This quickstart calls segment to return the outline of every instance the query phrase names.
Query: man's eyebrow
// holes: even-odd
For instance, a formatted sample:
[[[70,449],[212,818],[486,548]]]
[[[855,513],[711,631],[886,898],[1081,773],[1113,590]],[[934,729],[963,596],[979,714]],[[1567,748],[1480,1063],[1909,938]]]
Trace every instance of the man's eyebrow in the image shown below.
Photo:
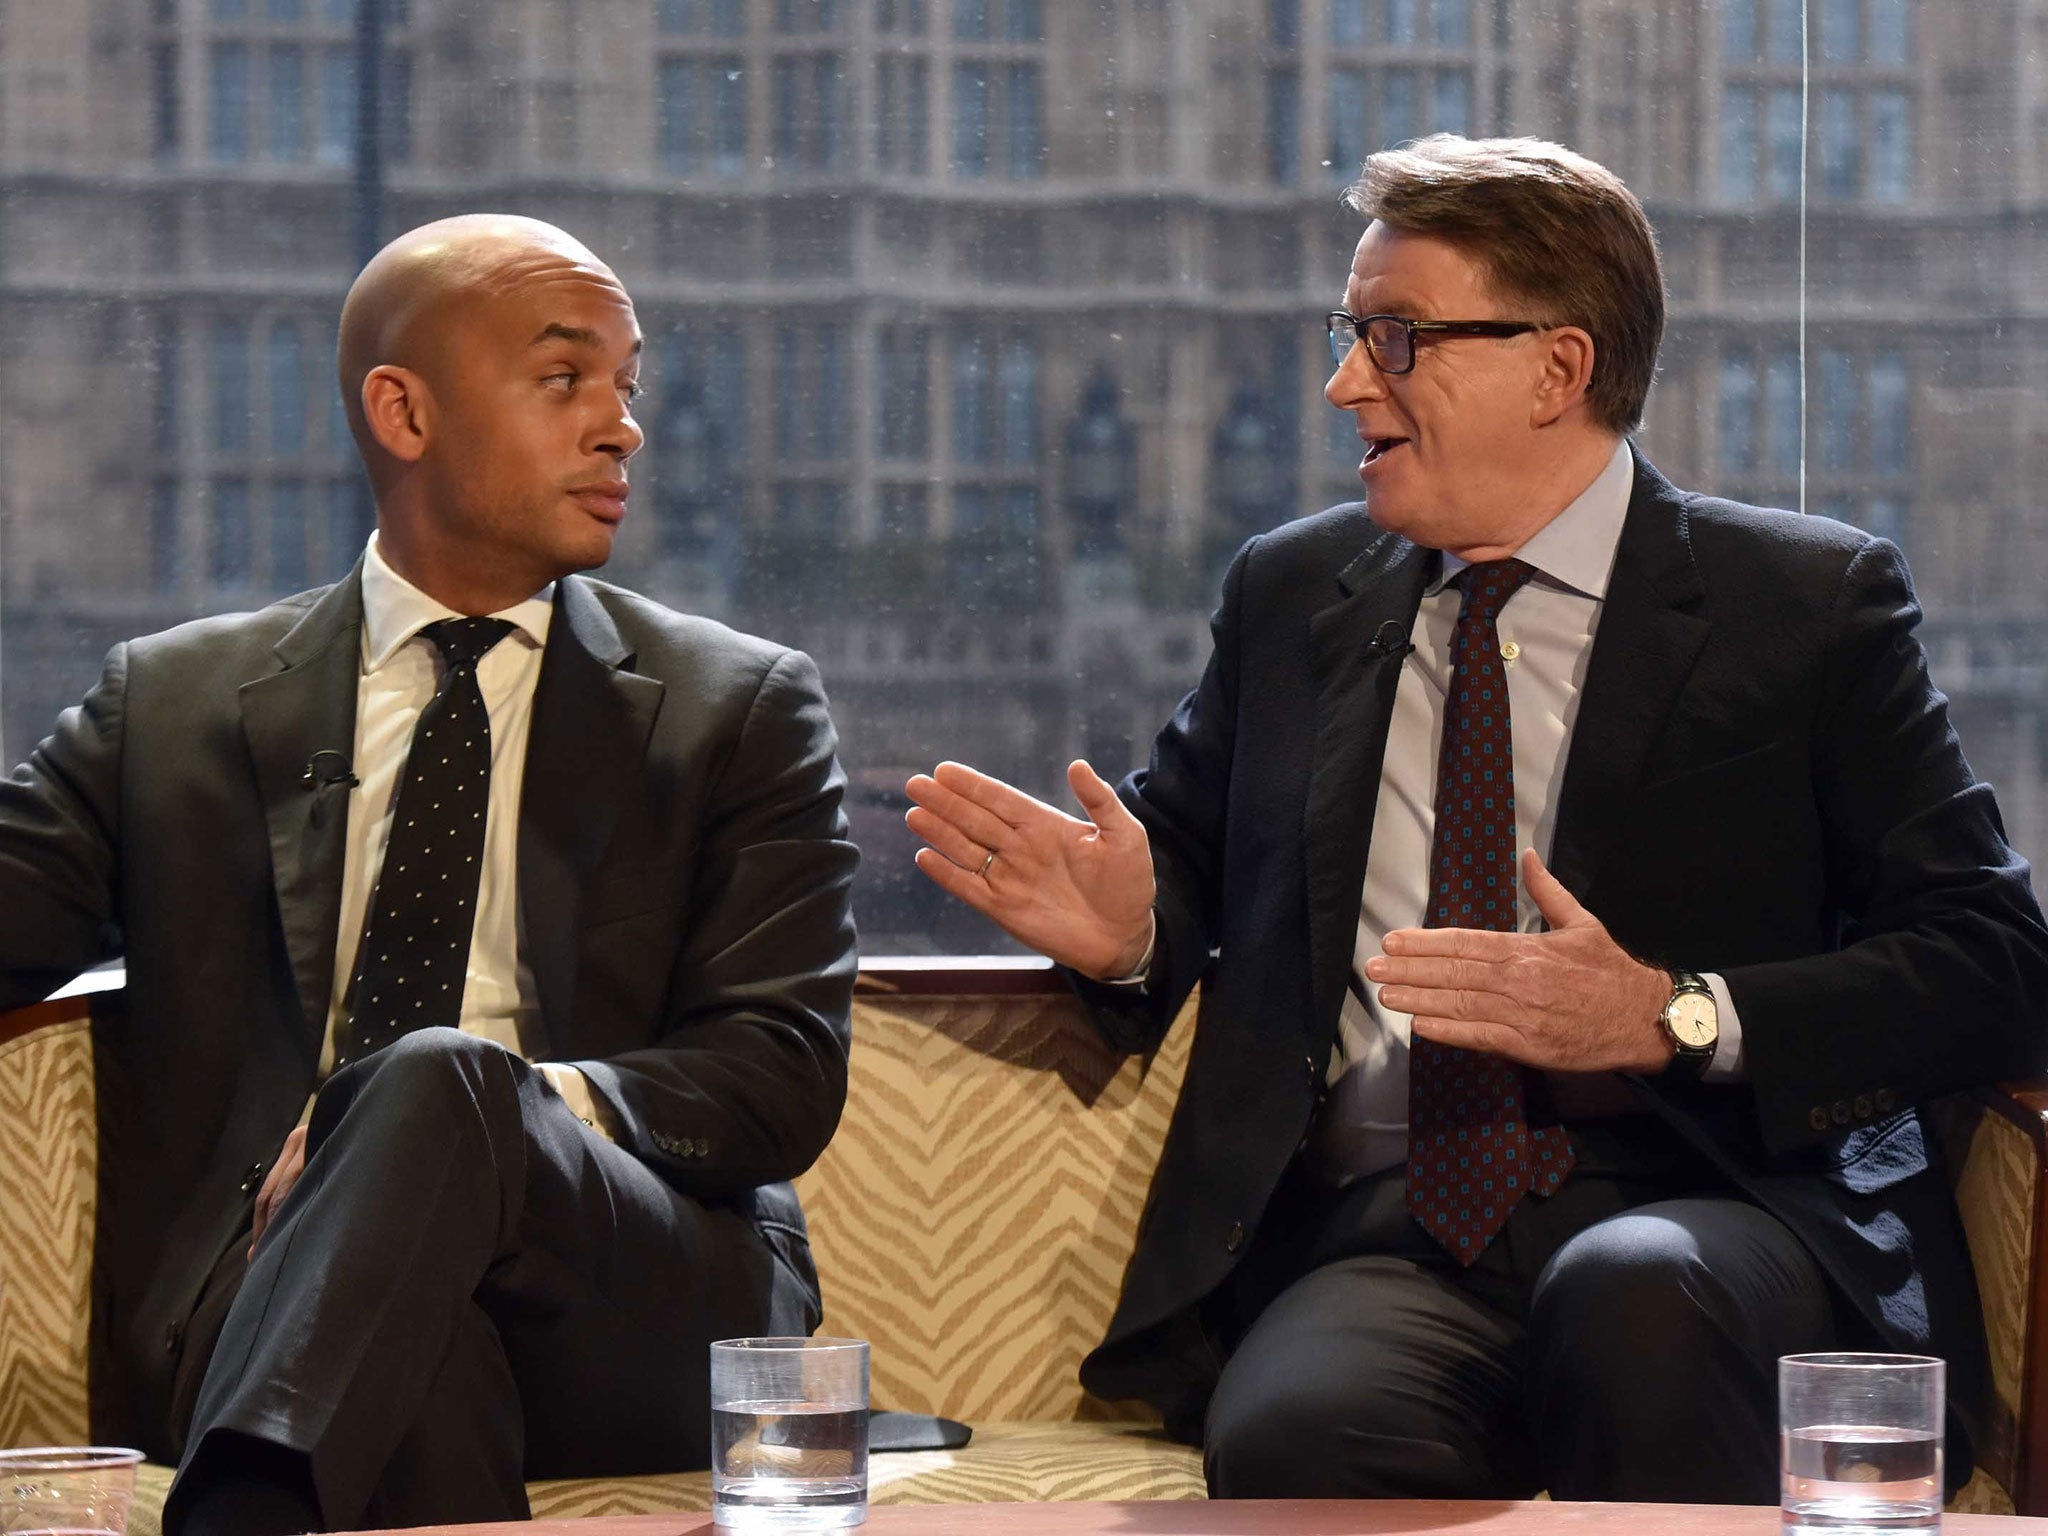
[[[603,338],[593,329],[555,322],[544,326],[528,346],[537,347],[551,340],[560,340],[587,347],[596,348],[603,346]],[[644,337],[636,337],[628,354],[637,357],[644,348]]]

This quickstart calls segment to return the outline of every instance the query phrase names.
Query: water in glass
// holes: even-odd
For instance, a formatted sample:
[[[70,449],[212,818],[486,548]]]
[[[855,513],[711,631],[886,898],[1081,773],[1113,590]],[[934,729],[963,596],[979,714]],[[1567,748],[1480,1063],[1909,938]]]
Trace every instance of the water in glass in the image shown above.
[[[1939,1434],[1879,1425],[1819,1424],[1788,1431],[1783,1435],[1783,1530],[1844,1536],[1939,1529],[1942,1505],[1942,1440]]]
[[[867,1412],[865,1405],[800,1402],[739,1401],[718,1406],[712,1411],[714,1519],[719,1525],[758,1532],[806,1532],[835,1530],[860,1524],[866,1518]]]

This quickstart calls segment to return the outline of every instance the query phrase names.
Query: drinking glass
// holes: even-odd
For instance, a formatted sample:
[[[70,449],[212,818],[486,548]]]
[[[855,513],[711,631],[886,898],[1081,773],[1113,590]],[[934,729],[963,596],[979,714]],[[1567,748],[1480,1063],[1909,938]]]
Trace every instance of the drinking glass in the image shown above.
[[[867,1505],[869,1347],[866,1341],[834,1338],[760,1337],[720,1341],[710,1345],[713,1511],[716,1524],[752,1534],[836,1531],[865,1522]]]
[[[0,1450],[0,1532],[7,1536],[125,1536],[137,1467],[144,1457],[139,1450],[111,1447],[48,1447]]]
[[[1939,1530],[1942,1512],[1945,1363],[1938,1358],[1882,1353],[1826,1353],[1782,1357],[1779,1366],[1783,1530],[1787,1532],[1855,1536]]]

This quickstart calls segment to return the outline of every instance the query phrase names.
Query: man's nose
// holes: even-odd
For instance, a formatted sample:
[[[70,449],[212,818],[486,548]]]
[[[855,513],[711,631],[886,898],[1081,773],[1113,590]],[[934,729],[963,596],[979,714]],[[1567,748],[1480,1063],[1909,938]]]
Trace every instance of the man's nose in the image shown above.
[[[606,424],[595,446],[598,451],[614,457],[622,464],[632,458],[645,443],[644,433],[629,409],[622,408],[617,417]]]
[[[1385,380],[1379,369],[1373,364],[1362,341],[1354,343],[1326,383],[1325,396],[1332,405],[1340,409],[1355,409],[1360,402],[1380,399],[1385,393]]]

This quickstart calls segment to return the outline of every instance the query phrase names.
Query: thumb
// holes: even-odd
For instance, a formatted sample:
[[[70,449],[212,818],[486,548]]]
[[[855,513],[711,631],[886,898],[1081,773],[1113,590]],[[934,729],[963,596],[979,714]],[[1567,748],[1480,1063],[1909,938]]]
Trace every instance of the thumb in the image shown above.
[[[1521,862],[1521,871],[1524,885],[1544,918],[1554,931],[1598,922],[1547,868],[1535,850],[1531,848],[1524,851]]]
[[[1113,787],[1098,774],[1087,761],[1077,759],[1069,765],[1067,776],[1070,788],[1083,809],[1099,831],[1121,833],[1136,825],[1135,819],[1117,796]]]

